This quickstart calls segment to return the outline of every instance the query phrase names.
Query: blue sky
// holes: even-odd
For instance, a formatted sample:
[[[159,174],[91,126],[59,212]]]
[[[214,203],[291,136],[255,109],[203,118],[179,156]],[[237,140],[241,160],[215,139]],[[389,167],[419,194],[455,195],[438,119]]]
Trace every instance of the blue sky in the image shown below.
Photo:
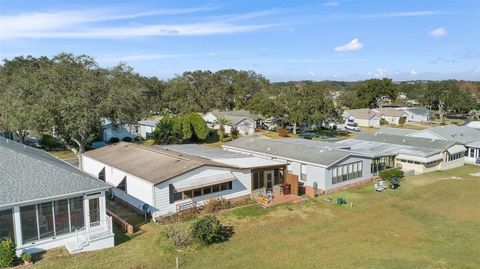
[[[11,58],[17,55],[51,56],[61,52],[92,55],[102,66],[112,66],[123,60],[141,74],[168,78],[189,70],[203,69],[216,70],[230,68],[253,70],[274,81],[305,79],[318,80],[355,80],[378,77],[390,77],[396,80],[425,79],[465,79],[480,80],[480,0],[389,0],[261,1],[74,1],[43,1],[0,0],[0,58]]]

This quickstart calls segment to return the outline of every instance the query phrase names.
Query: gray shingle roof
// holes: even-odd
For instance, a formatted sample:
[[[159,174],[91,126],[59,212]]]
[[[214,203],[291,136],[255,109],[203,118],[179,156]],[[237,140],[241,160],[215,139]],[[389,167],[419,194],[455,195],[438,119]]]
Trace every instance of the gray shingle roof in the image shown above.
[[[403,128],[395,128],[381,127],[379,131],[377,131],[381,134],[400,135],[404,136],[417,132],[418,130],[409,129]]]
[[[404,110],[407,111],[413,114],[420,115],[426,115],[430,114],[430,110],[426,108],[422,107],[415,107],[411,108],[408,108]]]
[[[245,110],[235,110],[233,111],[215,111],[211,112],[212,114],[218,118],[222,117],[230,119],[234,124],[239,121],[244,119],[245,118],[249,118],[255,121],[260,119],[261,117],[250,112]]]
[[[450,125],[433,127],[429,129],[425,130],[443,138],[447,140],[458,142],[463,144],[472,143],[470,142],[480,141],[480,131],[470,127],[466,126],[456,126],[458,125]]]
[[[438,140],[423,138],[396,135],[382,134],[378,133],[374,134],[363,133],[359,133],[355,138],[357,140],[372,141],[385,143],[392,144],[404,145],[416,147],[421,147],[437,149],[441,150],[445,150],[452,146],[456,144],[456,142],[436,139]]]
[[[76,194],[82,194],[88,192],[107,189],[110,187],[106,183],[87,175],[78,169],[41,150],[34,148],[2,138],[0,138],[0,207],[6,206],[10,206],[21,203]]]
[[[316,145],[306,139],[303,144],[300,140],[288,139],[276,139],[252,138],[244,137],[225,144],[224,147],[236,148],[267,155],[281,157],[288,160],[296,160],[320,165],[321,166],[328,167],[349,156],[362,156],[368,158],[372,157],[344,150],[336,149],[333,144],[327,147],[329,145],[323,143]]]

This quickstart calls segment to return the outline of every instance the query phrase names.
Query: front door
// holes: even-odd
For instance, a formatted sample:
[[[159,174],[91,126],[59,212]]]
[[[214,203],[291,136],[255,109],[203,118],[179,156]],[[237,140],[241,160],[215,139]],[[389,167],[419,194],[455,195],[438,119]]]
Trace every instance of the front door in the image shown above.
[[[89,199],[89,216],[90,226],[96,226],[100,224],[100,207],[99,198],[91,198],[93,199]]]
[[[272,189],[273,185],[273,171],[267,171],[265,172],[266,178],[266,187],[267,191]]]

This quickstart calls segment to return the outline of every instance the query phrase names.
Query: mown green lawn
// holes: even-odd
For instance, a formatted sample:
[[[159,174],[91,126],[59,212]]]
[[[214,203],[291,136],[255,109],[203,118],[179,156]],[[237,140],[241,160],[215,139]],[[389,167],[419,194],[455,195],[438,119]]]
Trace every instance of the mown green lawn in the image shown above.
[[[458,169],[405,178],[399,190],[388,190],[382,193],[374,193],[372,185],[328,196],[334,199],[340,196],[347,199],[348,205],[339,206],[324,201],[325,195],[312,199],[308,198],[304,203],[283,205],[267,209],[261,209],[255,205],[234,209],[219,215],[223,221],[235,227],[235,234],[230,241],[208,247],[194,246],[179,252],[170,247],[162,232],[162,227],[151,223],[143,226],[144,233],[123,242],[114,248],[95,252],[70,255],[63,249],[48,251],[36,264],[36,268],[175,268],[175,256],[180,258],[180,268],[394,268],[480,268],[480,178],[469,175],[480,171],[480,167],[467,166]],[[462,179],[451,179],[455,175]]]

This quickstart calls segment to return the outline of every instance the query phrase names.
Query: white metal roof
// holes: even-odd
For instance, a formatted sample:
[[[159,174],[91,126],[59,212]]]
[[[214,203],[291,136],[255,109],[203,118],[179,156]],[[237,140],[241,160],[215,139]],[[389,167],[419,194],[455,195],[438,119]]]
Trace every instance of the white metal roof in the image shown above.
[[[403,159],[407,160],[420,162],[423,163],[427,163],[439,160],[442,160],[443,158],[442,154],[437,154],[427,157],[414,156],[412,155],[399,154],[397,157],[399,159]]]
[[[450,153],[448,154],[454,154],[464,152],[466,151],[466,148],[462,145],[455,145],[451,147],[446,150]]]
[[[205,176],[197,178],[189,179],[172,184],[177,192],[191,190],[216,184],[218,184],[234,180],[237,178],[230,172],[223,172],[225,173],[220,173],[218,174]]]

